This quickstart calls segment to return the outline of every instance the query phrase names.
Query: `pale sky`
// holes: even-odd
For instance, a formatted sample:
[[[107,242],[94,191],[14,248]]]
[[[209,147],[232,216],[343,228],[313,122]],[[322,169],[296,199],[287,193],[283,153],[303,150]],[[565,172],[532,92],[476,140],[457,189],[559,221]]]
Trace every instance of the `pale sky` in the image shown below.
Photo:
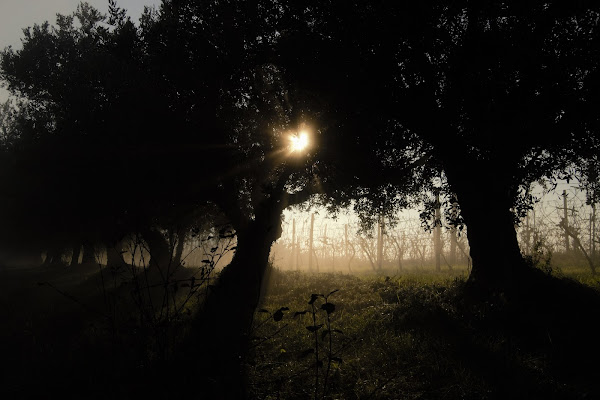
[[[57,13],[66,14],[71,14],[76,8],[81,1],[79,0],[0,0],[0,49],[11,46],[16,49],[21,47],[20,40],[23,36],[22,29],[28,27],[47,21],[54,25]],[[118,5],[128,10],[128,13],[136,23],[143,10],[144,6],[149,6],[154,5],[158,7],[160,0],[117,0]],[[87,0],[87,2],[105,14],[108,10],[108,0]],[[6,101],[8,94],[4,89],[0,88],[0,101]]]

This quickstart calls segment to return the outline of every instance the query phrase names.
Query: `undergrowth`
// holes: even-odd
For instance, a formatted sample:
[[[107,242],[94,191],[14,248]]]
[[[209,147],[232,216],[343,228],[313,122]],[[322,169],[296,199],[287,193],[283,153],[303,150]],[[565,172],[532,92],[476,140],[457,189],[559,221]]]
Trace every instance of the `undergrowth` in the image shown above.
[[[522,310],[506,303],[501,296],[479,303],[471,303],[464,297],[465,279],[457,276],[417,277],[383,277],[359,278],[345,275],[323,274],[316,276],[293,272],[272,271],[269,292],[256,316],[253,355],[248,364],[251,395],[257,399],[387,399],[391,398],[416,399],[555,398],[584,398],[594,392],[592,384],[595,374],[585,376],[585,371],[575,379],[560,372],[560,364],[567,361],[557,351],[556,346],[569,346],[564,342],[550,342],[547,336],[563,334],[554,321],[538,308]],[[329,300],[335,299],[335,313],[318,313],[315,323],[309,307],[315,295],[333,292]],[[313,349],[327,350],[331,339],[336,361],[332,363],[329,380],[325,381],[325,369],[317,368]],[[327,315],[339,333],[316,337],[308,327],[322,325],[324,330]],[[278,310],[286,310],[277,319],[264,312]],[[524,322],[530,313],[540,314],[538,318]],[[542,308],[554,308],[540,298]],[[321,374],[321,379],[315,379],[315,370]]]
[[[256,312],[251,337],[251,352],[245,363],[249,395],[255,399],[549,399],[599,398],[597,360],[600,354],[596,341],[595,322],[598,316],[598,278],[573,268],[561,268],[561,279],[556,279],[557,269],[540,268],[539,276],[516,304],[510,303],[501,295],[491,296],[484,301],[472,301],[466,294],[465,276],[458,273],[355,276],[340,274],[309,274],[271,269],[264,299]],[[183,385],[176,376],[155,368],[161,360],[157,329],[167,331],[174,337],[190,331],[188,311],[164,324],[144,325],[135,319],[140,314],[128,284],[106,295],[113,308],[102,308],[106,303],[94,271],[82,282],[79,276],[57,275],[50,270],[13,273],[4,272],[0,294],[3,325],[0,348],[10,369],[1,390],[11,397],[24,397],[41,387],[48,396],[88,398],[137,398],[145,394],[169,393],[172,387],[183,393],[202,395],[203,385]],[[192,288],[180,284],[176,293],[185,302]],[[187,302],[191,313],[199,307],[196,297]],[[36,282],[52,282],[63,294],[46,284],[40,286]],[[211,343],[193,343],[201,347]]]

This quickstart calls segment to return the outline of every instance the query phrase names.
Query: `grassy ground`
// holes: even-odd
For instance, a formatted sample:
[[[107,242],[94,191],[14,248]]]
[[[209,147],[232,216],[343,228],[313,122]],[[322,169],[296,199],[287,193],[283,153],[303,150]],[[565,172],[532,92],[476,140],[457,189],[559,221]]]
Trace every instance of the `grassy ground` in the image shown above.
[[[596,335],[590,333],[598,309],[588,310],[589,303],[578,304],[579,293],[572,300],[571,281],[545,292],[533,288],[523,299],[523,306],[512,307],[498,298],[482,303],[470,302],[465,295],[464,275],[460,273],[427,273],[388,277],[356,277],[330,274],[314,275],[274,271],[262,311],[256,314],[254,356],[248,367],[253,396],[262,399],[296,399],[319,398],[344,399],[470,399],[501,398],[591,398],[599,393],[594,385],[598,375],[592,350],[597,347]],[[314,323],[310,302],[312,294],[327,294],[338,289],[327,300],[336,306],[330,314],[320,308],[326,299],[318,297]],[[598,279],[583,271],[566,271],[577,280],[598,288]],[[564,315],[572,306],[585,311],[576,319]],[[565,294],[563,307],[552,302],[549,297]],[[276,321],[271,314],[284,307],[282,320]],[[320,327],[315,334],[313,326]]]
[[[251,355],[246,364],[250,394],[257,399],[415,399],[598,398],[600,348],[595,324],[600,307],[598,278],[582,267],[551,270],[558,280],[543,272],[520,297],[518,303],[508,302],[500,295],[482,301],[470,299],[465,283],[466,269],[438,273],[428,270],[386,275],[305,274],[272,269],[264,301],[255,317]],[[134,398],[173,387],[202,399],[202,387],[181,388],[174,376],[163,382],[157,378],[155,366],[169,357],[174,342],[187,331],[190,319],[188,312],[152,323],[140,321],[138,306],[132,302],[132,289],[105,271],[102,277],[95,268],[79,269],[54,268],[0,271],[0,350],[5,368],[0,387],[0,398],[24,398],[42,392],[45,398]],[[192,300],[184,310],[193,312],[199,302]],[[190,288],[179,287],[178,297],[184,296]]]
[[[27,269],[9,269],[0,271],[0,346],[5,372],[1,375],[0,398],[28,398],[39,395],[45,398],[124,399],[137,398],[140,393],[151,391],[153,386],[162,389],[168,386],[166,382],[153,382],[150,375],[158,364],[165,364],[174,349],[173,343],[177,342],[186,332],[192,317],[191,311],[198,306],[197,296],[192,297],[178,313],[165,316],[162,306],[165,291],[162,285],[145,290],[142,305],[135,301],[135,286],[127,270],[109,271],[104,267],[101,274],[98,265],[70,267],[59,266]],[[167,288],[170,298],[177,296],[180,305],[190,291],[189,287],[180,287],[176,296],[173,285]],[[193,271],[185,269],[173,278],[186,278]]]

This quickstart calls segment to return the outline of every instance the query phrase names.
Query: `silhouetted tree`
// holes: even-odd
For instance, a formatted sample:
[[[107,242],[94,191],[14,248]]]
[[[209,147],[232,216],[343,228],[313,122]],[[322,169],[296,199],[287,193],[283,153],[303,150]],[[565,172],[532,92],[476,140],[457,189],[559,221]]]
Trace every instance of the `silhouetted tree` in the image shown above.
[[[152,69],[145,68],[149,58],[142,40],[152,18],[149,10],[144,17],[142,26],[136,27],[115,4],[111,4],[109,18],[83,2],[71,16],[58,15],[56,27],[45,23],[26,30],[22,49],[17,51],[7,48],[2,55],[2,77],[11,91],[23,101],[19,108],[28,129],[19,129],[17,142],[10,150],[15,164],[11,173],[13,185],[7,185],[19,201],[15,206],[17,211],[27,213],[27,219],[14,219],[15,223],[6,225],[5,229],[24,233],[19,240],[46,242],[50,239],[71,242],[82,240],[92,243],[118,243],[129,232],[146,232],[148,245],[163,264],[169,260],[164,255],[165,239],[150,232],[159,232],[163,228],[156,219],[159,214],[162,218],[176,208],[180,216],[183,208],[190,209],[195,207],[177,198],[178,176],[189,178],[190,174],[181,174],[181,170],[193,171],[193,159],[179,153],[184,158],[175,162],[172,145],[163,146],[166,137],[175,137],[179,133],[173,123],[178,118],[169,110],[170,104]]]
[[[442,168],[445,191],[456,194],[463,219],[467,226],[473,266],[470,281],[486,288],[493,286],[508,287],[524,269],[513,224],[531,204],[529,185],[540,178],[554,179],[570,175],[568,169],[598,151],[598,81],[597,44],[599,38],[597,5],[587,2],[551,2],[528,4],[509,2],[432,2],[377,4],[362,1],[322,3],[311,1],[289,4],[289,11],[281,23],[281,63],[300,87],[317,92],[326,99],[333,118],[345,122],[336,126],[352,142],[380,136],[375,150],[390,164],[399,164],[394,155],[412,153],[415,160],[433,161]],[[359,157],[361,152],[348,151],[352,157]]]
[[[220,391],[242,393],[240,361],[247,349],[248,332],[259,297],[270,248],[281,233],[281,213],[286,206],[304,201],[327,186],[330,166],[318,159],[335,152],[335,142],[326,138],[327,126],[321,126],[314,97],[305,97],[300,89],[287,84],[279,67],[272,62],[271,41],[278,37],[276,30],[268,21],[280,8],[266,1],[263,9],[253,3],[223,2],[164,1],[158,13],[147,10],[137,28],[112,4],[108,20],[88,5],[81,5],[73,16],[58,16],[57,27],[38,25],[26,32],[22,50],[6,49],[2,55],[2,76],[12,93],[25,99],[33,111],[31,121],[50,121],[43,125],[32,123],[34,136],[13,153],[22,167],[12,170],[11,179],[31,182],[18,191],[20,211],[33,211],[34,217],[20,228],[24,237],[42,226],[41,244],[53,236],[58,242],[71,243],[76,237],[84,240],[84,261],[93,253],[92,244],[104,243],[110,259],[118,261],[118,242],[129,232],[140,233],[151,250],[150,266],[170,264],[173,252],[163,234],[168,227],[183,226],[200,206],[213,203],[227,218],[233,230],[222,230],[221,236],[237,235],[237,248],[233,261],[222,273],[217,287],[212,291],[198,320],[199,340],[212,340],[211,351],[204,355],[207,376],[215,377]],[[289,136],[305,125],[311,132],[311,147],[304,153],[291,153]],[[185,352],[189,360],[195,352]]]
[[[235,256],[209,297],[196,327],[201,339],[213,340],[206,373],[217,381],[218,388],[233,396],[242,394],[240,361],[247,349],[247,333],[257,303],[271,245],[280,236],[282,209],[317,194],[334,206],[353,204],[362,216],[374,218],[408,204],[406,195],[418,195],[443,173],[445,190],[456,193],[467,228],[474,265],[470,279],[485,288],[512,283],[522,264],[514,228],[515,217],[529,205],[528,186],[539,177],[553,177],[598,147],[596,119],[598,68],[596,64],[597,14],[581,3],[570,6],[554,1],[530,8],[501,2],[477,5],[471,2],[376,4],[368,2],[256,2],[165,0],[158,11],[147,10],[136,27],[113,2],[107,18],[85,4],[72,16],[58,16],[57,26],[37,25],[26,31],[22,51],[3,51],[0,76],[12,92],[25,100],[20,111],[24,125],[3,162],[13,162],[15,168],[1,178],[17,200],[11,205],[16,215],[27,215],[19,229],[24,240],[30,232],[41,232],[33,243],[42,243],[51,236],[67,244],[84,237],[84,256],[91,254],[91,243],[105,243],[111,248],[130,232],[140,233],[151,249],[152,265],[170,264],[174,253],[164,232],[184,229],[198,209],[210,203],[226,216],[233,229],[220,232],[225,237],[235,232],[238,242]],[[305,153],[290,152],[288,136],[303,126],[312,131],[311,146]]]

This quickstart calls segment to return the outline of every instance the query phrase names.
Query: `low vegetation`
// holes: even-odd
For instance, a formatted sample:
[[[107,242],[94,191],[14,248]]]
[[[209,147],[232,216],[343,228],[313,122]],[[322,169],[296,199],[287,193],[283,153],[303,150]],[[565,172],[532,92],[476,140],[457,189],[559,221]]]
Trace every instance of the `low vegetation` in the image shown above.
[[[273,271],[269,291],[262,308],[256,315],[254,356],[248,366],[253,397],[264,399],[302,399],[309,398],[378,399],[401,398],[411,399],[554,398],[584,398],[593,394],[594,368],[590,368],[594,344],[592,330],[595,311],[582,301],[589,295],[598,305],[597,294],[580,287],[569,278],[548,280],[556,285],[545,289],[534,288],[522,297],[523,308],[512,307],[500,297],[482,303],[470,302],[464,276],[459,273],[406,275],[393,277],[358,277],[331,274],[307,275],[301,273]],[[310,304],[313,294],[326,294],[338,290],[327,299],[336,305],[328,321],[326,312],[318,310],[314,324]],[[598,279],[576,269],[573,276],[598,289]],[[283,319],[275,318],[270,314],[285,307]],[[538,295],[543,306],[539,309],[531,299]],[[314,325],[321,327],[316,341],[312,330]],[[315,303],[324,304],[320,297]]]
[[[583,268],[556,268],[539,272],[547,277],[543,286],[521,293],[520,307],[504,301],[501,295],[484,301],[470,297],[465,270],[378,275],[313,274],[269,269],[267,291],[253,321],[250,356],[245,363],[249,396],[260,399],[382,399],[591,398],[600,394],[594,384],[598,377],[594,320],[597,316],[599,280]],[[176,343],[190,329],[191,316],[202,300],[195,298],[185,313],[156,325],[141,323],[136,303],[127,299],[127,284],[103,289],[96,270],[34,269],[2,271],[2,350],[10,367],[1,391],[11,396],[25,396],[45,386],[49,395],[84,398],[131,398],[152,393],[201,395],[205,387],[201,378],[191,382],[178,381],[182,348]],[[193,343],[200,348],[211,343]]]

